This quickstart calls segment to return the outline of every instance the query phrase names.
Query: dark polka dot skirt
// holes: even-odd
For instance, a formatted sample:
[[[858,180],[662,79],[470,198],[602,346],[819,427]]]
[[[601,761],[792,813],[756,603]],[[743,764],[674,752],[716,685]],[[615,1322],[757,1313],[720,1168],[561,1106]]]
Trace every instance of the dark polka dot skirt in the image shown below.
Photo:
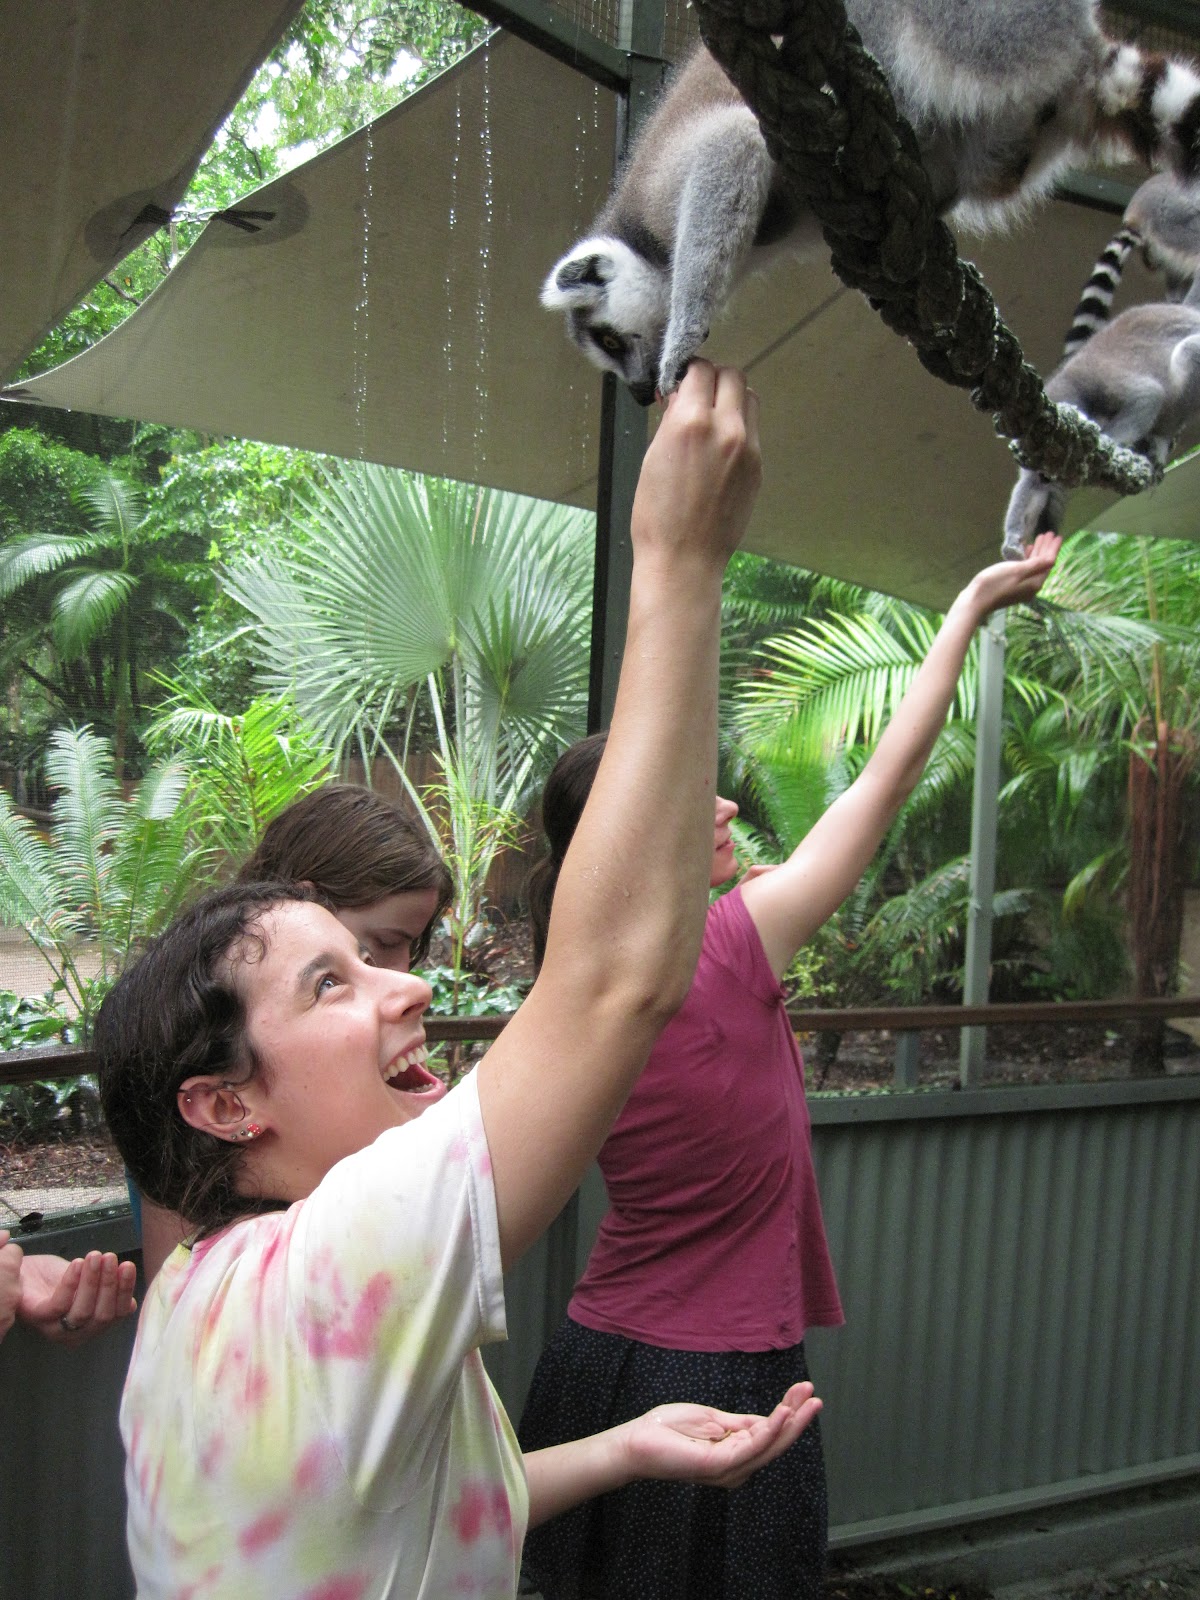
[[[827,1500],[819,1421],[812,1423],[789,1450],[734,1491],[674,1482],[642,1481],[593,1500],[530,1531],[524,1547],[522,1593],[539,1593],[547,1600],[820,1600],[825,1564]],[[533,1450],[601,1431],[664,1403],[687,1400],[734,1412],[768,1413],[792,1383],[808,1379],[802,1344],[785,1350],[749,1353],[702,1353],[664,1349],[589,1329],[566,1319],[541,1355],[519,1429],[521,1448]]]

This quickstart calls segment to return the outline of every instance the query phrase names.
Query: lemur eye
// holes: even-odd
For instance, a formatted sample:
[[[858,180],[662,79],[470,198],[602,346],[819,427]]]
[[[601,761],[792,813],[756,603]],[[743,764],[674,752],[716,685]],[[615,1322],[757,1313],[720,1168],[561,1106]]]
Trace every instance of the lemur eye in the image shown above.
[[[606,331],[597,335],[598,341],[601,347],[608,355],[618,359],[624,354],[624,343],[614,332]]]

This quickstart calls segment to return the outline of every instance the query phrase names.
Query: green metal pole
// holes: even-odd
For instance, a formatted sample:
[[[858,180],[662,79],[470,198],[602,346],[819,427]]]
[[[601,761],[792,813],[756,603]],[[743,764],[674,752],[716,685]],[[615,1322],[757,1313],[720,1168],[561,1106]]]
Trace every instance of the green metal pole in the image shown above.
[[[970,893],[962,1000],[966,1005],[986,1003],[989,993],[1003,702],[1005,653],[1005,614],[1002,610],[987,621],[980,633],[980,659],[970,867]],[[964,1088],[980,1082],[986,1057],[986,1028],[979,1026],[961,1029],[960,1082]]]
[[[630,525],[633,500],[648,438],[647,412],[613,376],[607,374],[603,382],[588,716],[589,732],[608,726],[611,717],[627,627],[632,561]],[[651,110],[663,76],[664,0],[628,0],[622,10],[620,44],[629,54],[629,85],[621,102],[617,133],[619,162]]]
[[[632,564],[630,528],[633,500],[648,439],[648,416],[623,385],[607,374],[603,387],[588,713],[589,732],[606,727],[611,719],[627,628]],[[663,78],[664,0],[627,0],[622,9],[620,46],[629,53],[629,85],[620,105],[617,132],[619,161],[649,113]],[[608,1203],[600,1169],[592,1165],[548,1238],[547,1310],[564,1312],[571,1289],[582,1271]]]

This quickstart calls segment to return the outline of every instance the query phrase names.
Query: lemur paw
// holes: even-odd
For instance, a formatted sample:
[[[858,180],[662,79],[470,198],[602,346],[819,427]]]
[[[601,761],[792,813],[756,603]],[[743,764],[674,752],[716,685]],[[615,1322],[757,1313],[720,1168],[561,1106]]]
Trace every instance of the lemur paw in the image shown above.
[[[708,331],[707,326],[695,334],[672,340],[664,348],[660,364],[659,389],[664,398],[677,389],[693,360],[708,337]]]
[[[659,392],[664,399],[669,395],[677,390],[690,366],[693,358],[689,358],[673,368],[664,367],[659,379]]]

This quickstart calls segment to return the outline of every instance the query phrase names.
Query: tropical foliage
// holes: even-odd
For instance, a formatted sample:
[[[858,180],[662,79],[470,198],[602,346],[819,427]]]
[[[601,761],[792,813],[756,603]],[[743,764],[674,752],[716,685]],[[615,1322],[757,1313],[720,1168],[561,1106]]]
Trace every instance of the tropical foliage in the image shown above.
[[[133,948],[164,926],[192,893],[222,875],[255,844],[270,816],[329,775],[328,754],[289,706],[258,700],[242,716],[226,717],[208,705],[190,703],[177,686],[174,700],[151,732],[149,743],[159,755],[127,799],[117,778],[111,744],[89,728],[55,730],[47,758],[48,775],[57,792],[47,837],[0,792],[0,923],[22,929],[46,961],[54,995],[85,1033],[100,1000]]]
[[[290,803],[326,780],[332,772],[329,751],[286,698],[258,697],[239,715],[222,712],[200,692],[177,682],[148,735],[148,746],[162,758],[180,761],[189,775],[185,795],[185,821],[206,881],[214,879],[245,858],[257,845],[267,824]]]
[[[145,711],[146,667],[156,667],[182,649],[189,620],[213,584],[202,541],[167,524],[150,525],[143,494],[125,472],[17,430],[0,441],[0,505],[6,537],[0,545],[0,598],[6,607],[0,663],[8,682],[36,685],[43,695],[42,710],[59,722],[94,723],[113,737],[117,777],[122,776]],[[24,510],[13,503],[22,482],[36,489]]]
[[[187,778],[181,764],[169,760],[151,769],[126,800],[116,779],[111,747],[88,728],[55,732],[47,760],[50,779],[58,790],[49,839],[17,812],[6,794],[0,794],[0,922],[23,928],[46,962],[57,994],[75,1011],[85,1032],[106,988],[118,972],[130,945],[160,929],[178,908],[192,883],[194,859],[181,803]],[[78,956],[84,946],[99,968],[94,977],[83,970]]]
[[[509,841],[538,781],[561,749],[584,730],[590,577],[590,516],[525,498],[361,464],[323,471],[296,529],[292,548],[263,556],[229,573],[226,590],[249,612],[265,690],[290,697],[338,757],[355,750],[368,772],[380,758],[393,764],[459,880],[481,883],[499,847]],[[428,805],[408,778],[407,759],[419,742],[436,750],[441,778]],[[464,939],[478,916],[468,895],[457,900]]]
[[[1183,885],[1195,871],[1198,707],[1200,556],[1195,547],[1090,534],[1069,542],[1039,604],[1010,616],[999,856],[993,995],[1041,989],[1069,998],[1112,994],[1132,977],[1136,993],[1169,993],[1177,979]],[[737,687],[733,760],[758,826],[743,835],[751,855],[763,860],[790,851],[828,804],[856,775],[927,651],[937,619],[896,601],[843,587],[844,612],[830,611],[759,642]],[[829,986],[844,1003],[954,995],[964,940],[977,665],[972,650],[949,721],[922,780],[858,888],[813,944],[801,983],[810,993]]]
[[[1072,541],[1060,558],[1050,592],[1065,609],[1058,626],[1047,630],[1033,656],[1035,669],[1061,694],[1067,716],[1056,737],[1069,730],[1071,746],[1050,824],[1056,829],[1102,806],[1091,850],[1066,888],[1065,903],[1074,910],[1125,918],[1135,995],[1153,997],[1177,992],[1183,913],[1183,888],[1196,874],[1200,720],[1200,550],[1191,542],[1135,540],[1088,533]],[[1162,1070],[1163,1024],[1143,1025],[1135,1041],[1134,1064],[1143,1071]]]

